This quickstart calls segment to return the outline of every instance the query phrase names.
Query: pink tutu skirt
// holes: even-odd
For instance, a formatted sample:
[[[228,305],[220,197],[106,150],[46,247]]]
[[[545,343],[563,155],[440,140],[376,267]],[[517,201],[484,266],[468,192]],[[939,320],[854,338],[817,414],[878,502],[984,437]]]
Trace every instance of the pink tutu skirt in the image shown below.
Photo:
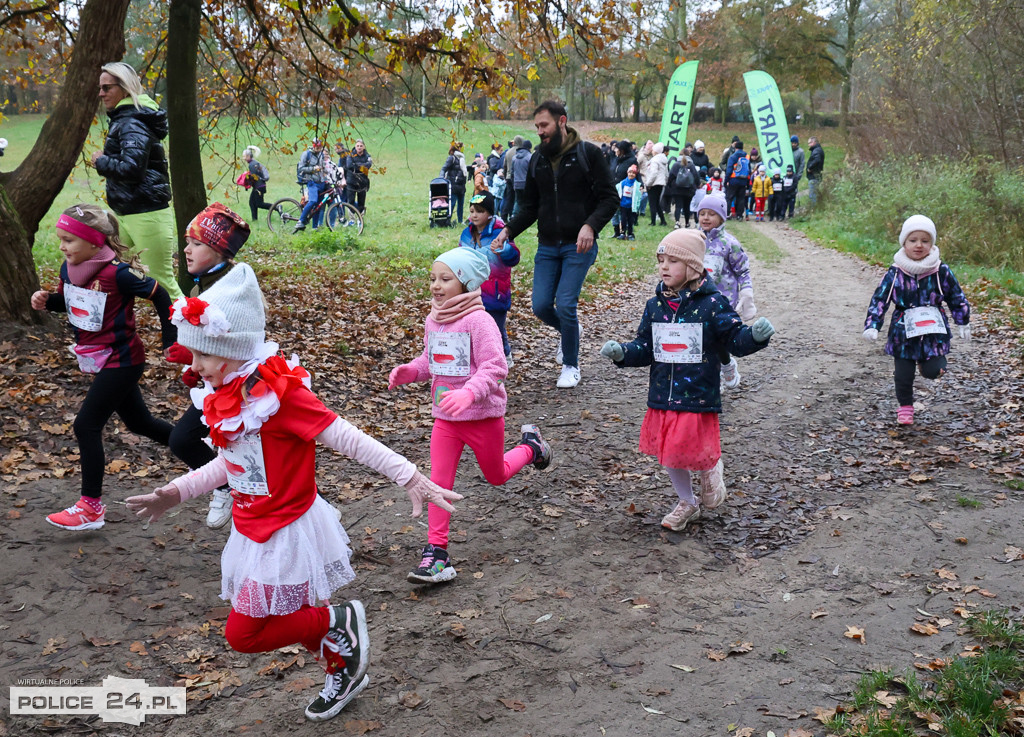
[[[699,471],[712,469],[721,457],[719,418],[717,413],[695,413],[653,409],[649,408],[643,420],[640,435],[639,448],[642,453],[657,457],[661,466]]]

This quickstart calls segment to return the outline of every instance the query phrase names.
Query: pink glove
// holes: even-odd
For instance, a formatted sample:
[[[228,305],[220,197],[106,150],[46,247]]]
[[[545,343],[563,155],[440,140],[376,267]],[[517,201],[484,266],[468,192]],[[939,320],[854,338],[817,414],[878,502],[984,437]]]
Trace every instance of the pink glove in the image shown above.
[[[389,378],[388,389],[391,390],[400,385],[408,384],[414,382],[417,376],[417,370],[408,364],[404,364],[394,368],[390,373]]]
[[[469,389],[460,389],[456,390],[450,390],[444,393],[438,405],[440,409],[451,416],[456,417],[462,413],[472,405],[475,400],[474,394]]]
[[[181,502],[181,496],[177,487],[172,483],[157,489],[150,494],[130,497],[125,500],[127,508],[139,517],[148,518],[149,523],[155,521],[172,508]]]
[[[193,354],[189,349],[176,342],[169,347],[165,352],[167,360],[172,363],[183,364],[188,365],[193,363]]]
[[[740,289],[737,302],[736,309],[739,313],[742,320],[746,322],[751,320],[757,315],[757,310],[753,300],[753,291],[748,288]]]
[[[455,513],[455,509],[447,500],[456,501],[463,499],[463,496],[453,491],[442,488],[417,471],[414,475],[404,486],[407,491],[413,506],[412,517],[421,517],[423,501],[429,502],[450,513]]]

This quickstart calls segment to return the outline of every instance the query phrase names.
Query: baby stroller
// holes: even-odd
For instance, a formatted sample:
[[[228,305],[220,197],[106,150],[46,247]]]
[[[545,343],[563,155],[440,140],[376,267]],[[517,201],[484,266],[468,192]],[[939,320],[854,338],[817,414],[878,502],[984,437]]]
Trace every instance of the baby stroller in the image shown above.
[[[451,227],[451,197],[450,182],[444,178],[436,178],[430,181],[429,188],[430,201],[429,208],[429,219],[430,227]]]

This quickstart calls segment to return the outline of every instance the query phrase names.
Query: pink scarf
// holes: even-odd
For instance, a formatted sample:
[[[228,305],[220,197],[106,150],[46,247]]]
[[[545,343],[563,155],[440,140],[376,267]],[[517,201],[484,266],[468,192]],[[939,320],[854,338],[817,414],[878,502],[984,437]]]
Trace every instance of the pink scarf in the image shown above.
[[[76,264],[67,263],[68,276],[74,285],[85,288],[100,270],[116,258],[116,254],[109,245],[105,245],[89,260]]]
[[[482,303],[481,291],[479,288],[471,292],[467,292],[448,299],[439,308],[432,300],[430,315],[431,319],[440,324],[449,324],[472,312],[485,309]]]

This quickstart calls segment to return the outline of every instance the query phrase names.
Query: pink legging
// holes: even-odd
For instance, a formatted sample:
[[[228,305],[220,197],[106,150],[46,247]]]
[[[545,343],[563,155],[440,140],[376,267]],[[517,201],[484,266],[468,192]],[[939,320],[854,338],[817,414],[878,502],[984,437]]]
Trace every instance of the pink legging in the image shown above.
[[[504,454],[505,430],[504,416],[470,421],[450,421],[435,419],[431,436],[431,480],[446,489],[453,489],[458,465],[465,445],[470,446],[487,481],[492,485],[499,486],[504,484],[525,466],[534,460],[534,450],[529,446],[521,444]],[[450,514],[437,506],[428,504],[428,543],[447,548]]]

